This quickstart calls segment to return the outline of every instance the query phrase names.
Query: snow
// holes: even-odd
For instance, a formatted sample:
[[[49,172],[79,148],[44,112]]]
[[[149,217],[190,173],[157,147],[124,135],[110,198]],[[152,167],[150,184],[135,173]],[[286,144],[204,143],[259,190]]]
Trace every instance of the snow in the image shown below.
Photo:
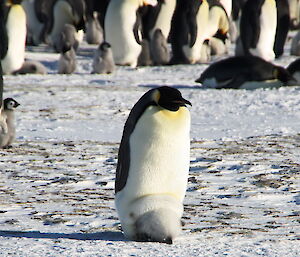
[[[98,46],[83,44],[78,53],[78,65],[75,75],[56,75],[58,54],[53,53],[45,46],[27,48],[27,58],[40,61],[47,67],[49,74],[45,75],[4,76],[5,88],[4,97],[13,97],[21,104],[16,111],[17,139],[12,148],[0,150],[0,256],[244,256],[282,256],[291,257],[300,256],[300,100],[298,87],[287,87],[276,89],[236,90],[224,90],[206,89],[194,82],[209,64],[132,68],[120,67],[111,75],[90,75],[93,50]],[[120,230],[120,225],[114,205],[114,181],[118,148],[125,120],[135,102],[151,87],[166,85],[177,87],[193,105],[190,109],[192,118],[191,135],[191,161],[188,187],[184,203],[183,232],[172,245],[126,241]],[[276,63],[286,66],[295,58],[287,54]]]

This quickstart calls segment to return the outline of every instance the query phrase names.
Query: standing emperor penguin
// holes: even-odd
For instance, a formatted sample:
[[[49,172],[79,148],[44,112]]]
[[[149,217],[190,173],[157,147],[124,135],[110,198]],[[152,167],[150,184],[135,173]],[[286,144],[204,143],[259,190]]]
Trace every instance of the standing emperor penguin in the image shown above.
[[[170,61],[171,64],[193,64],[199,62],[201,59],[201,49],[203,44],[207,37],[206,33],[209,17],[209,6],[206,0],[178,0],[177,3],[172,20],[171,27],[170,37],[170,41],[172,48],[172,53],[173,55]]]
[[[119,65],[128,65],[132,67],[136,67],[138,59],[142,49],[141,44],[141,18],[138,12],[139,8],[146,4],[156,5],[158,1],[154,0],[111,0],[108,5],[105,17],[105,30],[104,28],[105,36],[105,41],[109,43],[112,47],[113,54],[115,63]]]
[[[26,15],[24,10],[21,4],[22,0],[11,0],[7,2],[6,9],[4,13],[5,24],[8,38],[8,50],[6,54],[2,60],[1,60],[3,72],[5,74],[10,74],[14,71],[20,69],[24,61],[25,55],[26,28]]]
[[[183,212],[183,200],[185,195],[189,168],[190,150],[190,114],[186,105],[192,105],[189,101],[185,100],[177,89],[165,86],[150,90],[142,96],[132,109],[126,122],[119,150],[115,186],[115,203],[124,234],[130,239],[140,241],[153,241],[171,244],[173,240],[181,231],[181,219]]]
[[[276,0],[248,0],[243,6],[240,24],[240,36],[243,49],[245,55],[253,55],[258,56],[268,61],[271,61],[275,59],[275,55],[273,50],[275,38],[277,22],[277,17]]]

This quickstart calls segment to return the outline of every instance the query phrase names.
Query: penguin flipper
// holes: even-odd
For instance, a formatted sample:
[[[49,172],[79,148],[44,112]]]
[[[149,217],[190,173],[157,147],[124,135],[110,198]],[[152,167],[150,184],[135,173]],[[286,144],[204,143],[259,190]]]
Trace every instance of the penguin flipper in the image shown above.
[[[200,2],[200,0],[198,4],[194,4],[192,5],[190,10],[187,14],[187,24],[189,29],[190,35],[190,40],[189,45],[191,48],[195,44],[197,37],[197,29],[198,31],[196,16],[198,15],[196,15],[200,7],[198,6]]]
[[[141,35],[142,23],[142,19],[137,9],[136,16],[136,21],[133,28],[133,33],[136,41],[140,46],[142,43]]]
[[[231,80],[227,83],[226,84],[222,84],[222,85],[215,88],[219,89],[236,89],[240,88],[242,84],[246,81],[245,76],[246,78],[245,74],[241,74],[237,75]]]

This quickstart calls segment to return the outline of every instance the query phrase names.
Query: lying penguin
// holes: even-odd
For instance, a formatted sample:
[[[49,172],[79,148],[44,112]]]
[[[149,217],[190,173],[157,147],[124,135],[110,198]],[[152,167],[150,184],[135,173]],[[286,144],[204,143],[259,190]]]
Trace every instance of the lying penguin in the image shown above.
[[[288,65],[286,69],[287,69],[287,70],[296,80],[298,85],[300,85],[300,58],[298,58],[292,62]]]
[[[296,80],[292,76],[285,68],[278,66],[266,61],[259,57],[253,56],[235,56],[237,57],[232,57],[221,60],[210,65],[201,75],[196,81],[206,87],[219,89],[223,88],[244,89],[270,88],[284,86],[291,86],[296,84]]]

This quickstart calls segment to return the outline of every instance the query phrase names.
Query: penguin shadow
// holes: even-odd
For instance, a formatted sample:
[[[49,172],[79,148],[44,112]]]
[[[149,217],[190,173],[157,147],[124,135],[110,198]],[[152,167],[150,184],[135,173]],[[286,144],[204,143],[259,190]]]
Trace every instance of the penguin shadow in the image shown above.
[[[196,88],[199,89],[207,89],[205,88],[204,88],[198,85],[172,85],[173,88],[180,89],[192,89]],[[154,88],[158,87],[165,86],[165,84],[139,84],[138,87],[150,88]]]
[[[122,232],[112,231],[101,232],[91,233],[44,233],[37,231],[18,231],[4,230],[0,230],[0,236],[2,237],[13,238],[22,238],[43,239],[69,239],[86,241],[89,240],[93,240],[98,241],[96,240],[113,241],[127,241]]]

